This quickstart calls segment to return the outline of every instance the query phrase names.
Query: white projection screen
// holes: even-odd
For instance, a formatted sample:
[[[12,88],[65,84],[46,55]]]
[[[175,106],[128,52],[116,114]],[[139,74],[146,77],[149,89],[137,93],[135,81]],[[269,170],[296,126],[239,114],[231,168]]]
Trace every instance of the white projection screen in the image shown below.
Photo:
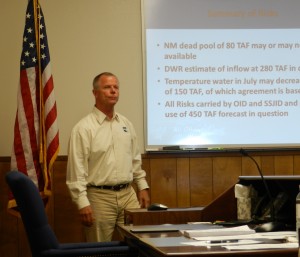
[[[145,104],[146,151],[153,151],[172,146],[188,150],[226,148],[252,148],[256,149],[273,148],[298,148],[300,143],[300,31],[300,0],[143,0],[142,7],[143,24],[144,80]]]

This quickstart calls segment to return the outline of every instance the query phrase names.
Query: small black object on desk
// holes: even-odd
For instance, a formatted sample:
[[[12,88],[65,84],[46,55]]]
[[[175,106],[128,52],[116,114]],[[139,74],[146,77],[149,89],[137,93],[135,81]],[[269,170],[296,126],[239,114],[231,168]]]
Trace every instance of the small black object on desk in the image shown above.
[[[159,210],[167,210],[168,208],[167,206],[159,203],[154,203],[150,205],[149,205],[147,209],[152,211]]]

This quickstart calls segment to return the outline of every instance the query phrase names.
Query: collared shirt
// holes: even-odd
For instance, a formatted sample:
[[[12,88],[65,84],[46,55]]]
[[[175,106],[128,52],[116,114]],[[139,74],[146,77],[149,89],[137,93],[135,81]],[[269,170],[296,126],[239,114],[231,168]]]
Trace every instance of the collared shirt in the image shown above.
[[[90,205],[86,193],[87,186],[92,185],[96,186],[103,185],[114,185],[135,182],[139,190],[149,188],[145,178],[146,174],[141,168],[141,156],[137,144],[136,134],[132,124],[128,119],[116,112],[111,120],[107,116],[95,107],[92,112],[84,118],[78,122],[72,130],[69,143],[67,170],[67,185],[71,193],[72,199],[77,205],[79,209],[84,207]]]

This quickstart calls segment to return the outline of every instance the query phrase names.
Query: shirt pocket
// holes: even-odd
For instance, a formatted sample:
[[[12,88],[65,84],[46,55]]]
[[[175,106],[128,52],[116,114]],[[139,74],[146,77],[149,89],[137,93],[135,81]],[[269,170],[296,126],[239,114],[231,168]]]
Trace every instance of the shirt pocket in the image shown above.
[[[115,145],[116,149],[118,149],[118,152],[123,153],[131,154],[132,150],[132,138],[129,130],[126,126],[122,125],[117,131],[116,130],[113,136]]]

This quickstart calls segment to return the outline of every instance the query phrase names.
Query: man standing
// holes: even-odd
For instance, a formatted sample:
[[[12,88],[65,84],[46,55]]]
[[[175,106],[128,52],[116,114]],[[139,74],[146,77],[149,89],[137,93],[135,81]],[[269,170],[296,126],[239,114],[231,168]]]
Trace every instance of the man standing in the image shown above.
[[[114,107],[119,98],[119,82],[117,77],[113,73],[105,72],[96,76],[93,81],[93,92],[95,99],[95,104],[93,111],[76,124],[72,130],[69,143],[67,173],[67,180],[66,182],[73,200],[77,204],[81,221],[85,228],[85,232],[87,241],[110,241],[116,224],[124,224],[124,209],[135,208],[147,208],[150,202],[148,191],[148,185],[145,178],[146,174],[141,168],[141,156],[138,148],[136,134],[132,124],[128,119],[115,111]],[[136,184],[138,191],[138,198],[131,185],[132,181]]]

